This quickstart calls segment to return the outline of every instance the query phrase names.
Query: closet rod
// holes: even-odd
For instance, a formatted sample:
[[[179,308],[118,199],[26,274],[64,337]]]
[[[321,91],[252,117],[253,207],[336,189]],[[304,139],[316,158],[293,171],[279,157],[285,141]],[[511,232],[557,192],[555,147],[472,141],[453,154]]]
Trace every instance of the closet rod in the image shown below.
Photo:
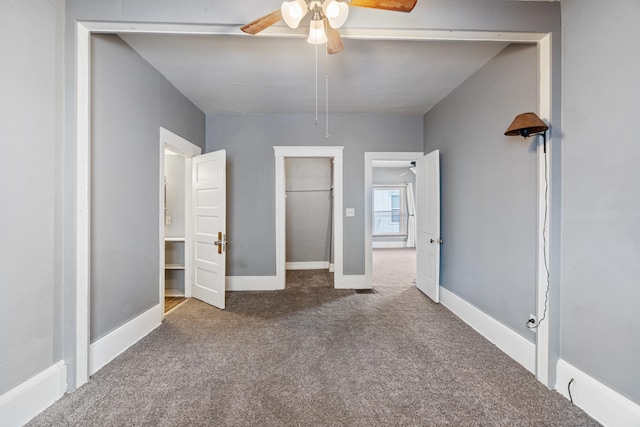
[[[326,190],[286,190],[286,193],[296,193],[313,192],[329,192],[333,191],[333,189],[330,189]]]

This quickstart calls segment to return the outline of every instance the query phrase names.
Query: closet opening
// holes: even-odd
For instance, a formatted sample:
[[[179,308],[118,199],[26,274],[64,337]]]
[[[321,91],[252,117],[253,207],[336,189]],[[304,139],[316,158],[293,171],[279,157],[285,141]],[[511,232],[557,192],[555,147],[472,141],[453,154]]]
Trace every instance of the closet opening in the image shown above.
[[[286,264],[286,276],[285,287],[333,287],[333,207],[334,190],[333,183],[333,159],[328,157],[286,157],[284,161],[285,168]]]

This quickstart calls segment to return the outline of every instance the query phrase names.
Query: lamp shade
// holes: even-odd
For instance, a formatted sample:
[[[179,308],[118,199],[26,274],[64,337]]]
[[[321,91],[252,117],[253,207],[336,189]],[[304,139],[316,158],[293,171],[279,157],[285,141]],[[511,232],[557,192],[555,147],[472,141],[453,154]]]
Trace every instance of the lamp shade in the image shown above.
[[[343,2],[335,0],[325,0],[322,6],[323,12],[325,16],[328,20],[332,28],[338,28],[342,26],[346,20],[348,16],[349,9],[347,4]]]
[[[544,132],[549,128],[547,124],[542,121],[536,114],[532,112],[518,114],[504,134],[508,136],[519,136],[527,137],[533,134]]]
[[[299,24],[302,19],[306,14],[308,10],[307,3],[303,0],[294,0],[292,1],[286,1],[282,3],[281,7],[281,11],[283,19],[287,25],[291,28],[297,28]]]
[[[313,19],[310,23],[310,29],[308,38],[307,42],[311,44],[323,44],[327,42],[327,38],[324,26],[323,20],[319,19],[320,20]]]

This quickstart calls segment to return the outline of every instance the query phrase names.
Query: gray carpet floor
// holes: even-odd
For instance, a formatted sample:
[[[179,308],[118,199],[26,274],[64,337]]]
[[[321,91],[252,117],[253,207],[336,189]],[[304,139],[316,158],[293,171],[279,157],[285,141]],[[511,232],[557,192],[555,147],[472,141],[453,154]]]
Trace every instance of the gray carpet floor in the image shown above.
[[[372,250],[372,279],[374,287],[382,285],[389,286],[411,286],[416,278],[416,252],[415,248],[377,248]]]
[[[27,425],[32,426],[477,426],[592,426],[599,425],[555,391],[548,390],[528,372],[443,307],[433,303],[413,286],[377,286],[377,294],[358,294],[353,291],[331,289],[332,276],[327,272],[288,272],[287,290],[272,292],[229,292],[224,312],[192,298],[168,314],[161,326],[91,377],[91,381],[72,394],[68,394]]]

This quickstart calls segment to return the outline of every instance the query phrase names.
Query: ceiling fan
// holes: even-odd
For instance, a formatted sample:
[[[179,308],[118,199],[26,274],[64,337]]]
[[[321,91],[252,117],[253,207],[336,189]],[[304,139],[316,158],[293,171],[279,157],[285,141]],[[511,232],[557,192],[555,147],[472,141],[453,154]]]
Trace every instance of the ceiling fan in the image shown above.
[[[347,0],[343,1],[335,0],[294,0],[283,2],[281,8],[259,18],[240,28],[243,32],[254,35],[282,20],[291,28],[297,28],[302,20],[307,14],[311,13],[310,33],[307,41],[312,44],[320,44],[327,43],[327,52],[332,55],[340,52],[345,49],[338,29],[345,22],[348,15],[349,6],[361,7],[411,13],[418,0]]]

